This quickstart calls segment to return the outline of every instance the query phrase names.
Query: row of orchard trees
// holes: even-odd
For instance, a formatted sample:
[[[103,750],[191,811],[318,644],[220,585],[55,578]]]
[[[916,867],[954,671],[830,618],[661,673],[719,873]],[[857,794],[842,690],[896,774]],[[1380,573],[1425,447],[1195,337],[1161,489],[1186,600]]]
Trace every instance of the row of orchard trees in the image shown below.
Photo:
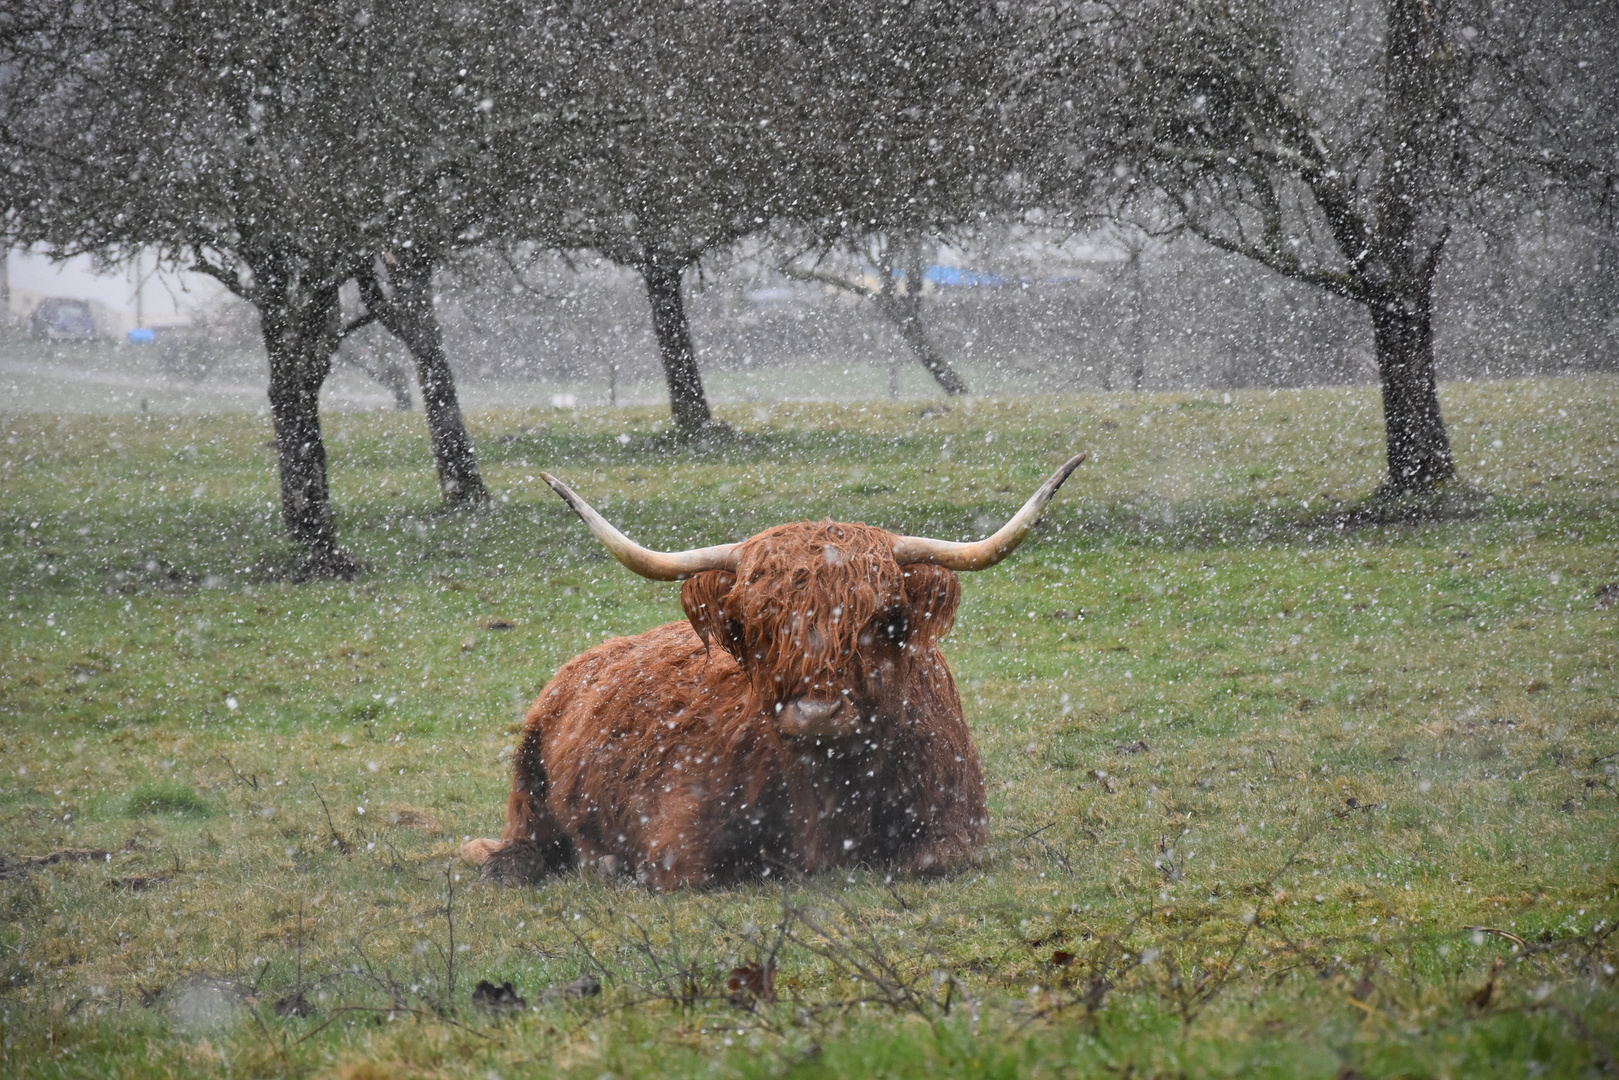
[[[1602,0],[1153,0],[1126,6],[1079,0],[771,0],[77,0],[12,0],[0,14],[0,196],[8,242],[116,256],[147,248],[214,277],[256,307],[267,352],[285,524],[323,572],[349,573],[330,507],[317,398],[341,336],[376,320],[407,346],[417,363],[443,495],[455,506],[486,500],[435,320],[432,281],[439,262],[468,244],[594,250],[642,276],[668,383],[675,434],[695,437],[713,427],[686,322],[681,280],[692,265],[753,235],[773,238],[788,268],[813,277],[818,258],[836,250],[871,250],[900,271],[918,242],[1013,218],[1070,224],[1124,218],[1165,233],[1183,231],[1365,306],[1374,336],[1387,418],[1390,491],[1427,490],[1455,474],[1434,382],[1432,282],[1448,237],[1488,204],[1531,200],[1550,186],[1604,198],[1616,175],[1614,6]],[[907,333],[919,265],[875,297]],[[966,388],[914,327],[919,355],[948,393]],[[356,282],[364,313],[345,322],[338,294]]]

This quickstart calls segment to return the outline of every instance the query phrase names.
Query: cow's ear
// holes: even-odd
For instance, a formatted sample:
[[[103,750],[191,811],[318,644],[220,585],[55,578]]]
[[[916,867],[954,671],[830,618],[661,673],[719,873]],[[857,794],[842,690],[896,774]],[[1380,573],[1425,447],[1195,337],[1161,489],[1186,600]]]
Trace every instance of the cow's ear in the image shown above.
[[[910,611],[909,628],[912,642],[917,645],[938,640],[949,633],[961,596],[959,580],[953,571],[930,564],[911,564],[903,567],[904,590]]]
[[[694,575],[683,584],[681,594],[682,605],[694,629],[706,645],[718,644],[734,655],[740,651],[739,628],[727,612],[725,601],[735,581],[735,575],[728,571],[708,571]]]

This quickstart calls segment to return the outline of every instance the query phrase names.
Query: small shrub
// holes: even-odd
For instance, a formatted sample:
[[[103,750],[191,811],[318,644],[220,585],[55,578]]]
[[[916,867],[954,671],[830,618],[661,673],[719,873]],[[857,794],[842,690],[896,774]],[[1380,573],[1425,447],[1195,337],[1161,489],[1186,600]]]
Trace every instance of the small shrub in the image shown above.
[[[159,782],[140,785],[130,794],[127,812],[130,817],[148,814],[172,814],[176,816],[207,817],[211,812],[211,805],[192,788],[175,782]]]

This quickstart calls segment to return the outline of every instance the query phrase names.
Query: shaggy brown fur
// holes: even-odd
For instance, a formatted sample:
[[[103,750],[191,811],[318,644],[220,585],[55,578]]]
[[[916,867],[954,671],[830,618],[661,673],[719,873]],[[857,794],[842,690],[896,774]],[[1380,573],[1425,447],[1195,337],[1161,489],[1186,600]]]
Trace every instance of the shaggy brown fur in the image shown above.
[[[929,565],[899,566],[892,558],[893,535],[867,525],[826,522],[783,525],[742,542],[736,573],[710,570],[686,581],[681,596],[689,621],[606,642],[565,664],[528,712],[502,841],[474,840],[462,852],[491,878],[532,878],[577,862],[635,874],[659,888],[723,882],[771,872],[811,873],[839,864],[885,865],[904,871],[936,871],[974,855],[986,841],[985,783],[955,689],[936,642],[949,631],[961,592],[955,573]]]

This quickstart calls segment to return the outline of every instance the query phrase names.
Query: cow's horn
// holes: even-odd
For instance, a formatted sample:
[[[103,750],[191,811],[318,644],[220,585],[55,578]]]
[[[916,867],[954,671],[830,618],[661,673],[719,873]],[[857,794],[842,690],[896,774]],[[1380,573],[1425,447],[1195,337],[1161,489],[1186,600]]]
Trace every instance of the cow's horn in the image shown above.
[[[643,547],[628,539],[565,484],[549,474],[542,472],[541,477],[579,516],[591,532],[621,564],[641,576],[658,581],[681,580],[707,570],[733,570],[737,567],[736,543],[677,552],[660,552]]]
[[[920,537],[902,536],[896,538],[893,550],[895,561],[901,564],[930,563],[958,571],[975,571],[993,566],[1015,550],[1035,524],[1058,489],[1087,455],[1082,453],[1072,458],[1050,476],[1017,513],[996,534],[976,542],[960,543]]]

